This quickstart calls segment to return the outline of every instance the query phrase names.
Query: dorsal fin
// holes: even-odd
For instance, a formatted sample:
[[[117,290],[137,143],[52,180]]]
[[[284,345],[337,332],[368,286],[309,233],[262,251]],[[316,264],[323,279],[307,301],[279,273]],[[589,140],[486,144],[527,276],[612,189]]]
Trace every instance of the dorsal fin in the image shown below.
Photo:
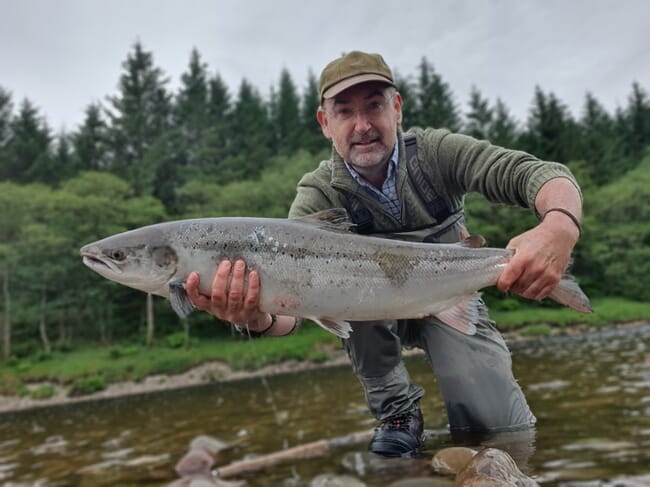
[[[486,240],[482,236],[478,235],[472,235],[457,243],[460,245],[467,248],[481,248],[486,244]]]
[[[344,232],[351,232],[356,226],[352,221],[346,209],[342,208],[332,208],[298,218],[296,220],[309,224],[335,231]]]

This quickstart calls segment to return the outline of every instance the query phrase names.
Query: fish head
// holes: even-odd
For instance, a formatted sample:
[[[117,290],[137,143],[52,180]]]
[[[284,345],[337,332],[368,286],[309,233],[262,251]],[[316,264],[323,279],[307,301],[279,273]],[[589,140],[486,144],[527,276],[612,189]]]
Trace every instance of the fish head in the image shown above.
[[[158,294],[165,289],[168,282],[172,279],[176,272],[178,263],[178,257],[173,247],[160,239],[151,238],[142,232],[136,230],[112,236],[86,245],[80,249],[80,253],[86,266],[106,278],[126,286],[152,293]]]

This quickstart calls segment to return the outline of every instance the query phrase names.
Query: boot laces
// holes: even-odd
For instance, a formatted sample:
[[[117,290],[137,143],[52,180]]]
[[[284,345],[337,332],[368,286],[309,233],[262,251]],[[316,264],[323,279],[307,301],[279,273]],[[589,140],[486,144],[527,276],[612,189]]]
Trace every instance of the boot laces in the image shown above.
[[[414,418],[412,413],[405,413],[405,414],[389,418],[382,423],[382,429],[406,430],[410,430],[409,429]]]

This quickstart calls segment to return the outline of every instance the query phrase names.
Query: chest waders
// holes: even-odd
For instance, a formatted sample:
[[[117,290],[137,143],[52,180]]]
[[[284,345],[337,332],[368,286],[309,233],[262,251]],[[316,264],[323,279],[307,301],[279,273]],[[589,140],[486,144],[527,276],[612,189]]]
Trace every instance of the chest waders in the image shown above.
[[[535,419],[518,384],[513,376],[510,352],[483,305],[480,311],[477,335],[464,335],[432,318],[413,320],[394,320],[351,323],[353,330],[349,339],[343,341],[355,373],[362,384],[369,410],[380,421],[416,409],[425,389],[411,381],[401,355],[402,345],[424,349],[436,376],[446,408],[451,432],[492,432],[505,430],[528,429],[535,423]],[[432,223],[420,228],[407,228],[402,232],[376,232],[371,211],[365,206],[363,199],[352,193],[340,191],[341,198],[359,232],[382,237],[415,241],[451,243],[461,240],[466,232],[463,208],[450,208],[445,198],[436,191],[433,183],[423,172],[417,156],[416,137],[410,133],[404,136],[406,165],[411,186],[426,208]]]

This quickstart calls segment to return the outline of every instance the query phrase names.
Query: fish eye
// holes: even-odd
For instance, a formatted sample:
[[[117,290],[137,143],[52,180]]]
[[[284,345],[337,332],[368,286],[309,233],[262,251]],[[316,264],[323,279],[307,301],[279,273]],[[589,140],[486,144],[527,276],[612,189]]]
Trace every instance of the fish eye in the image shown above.
[[[125,259],[126,258],[126,254],[123,250],[119,249],[113,249],[109,254],[110,258],[116,261],[121,261]]]

